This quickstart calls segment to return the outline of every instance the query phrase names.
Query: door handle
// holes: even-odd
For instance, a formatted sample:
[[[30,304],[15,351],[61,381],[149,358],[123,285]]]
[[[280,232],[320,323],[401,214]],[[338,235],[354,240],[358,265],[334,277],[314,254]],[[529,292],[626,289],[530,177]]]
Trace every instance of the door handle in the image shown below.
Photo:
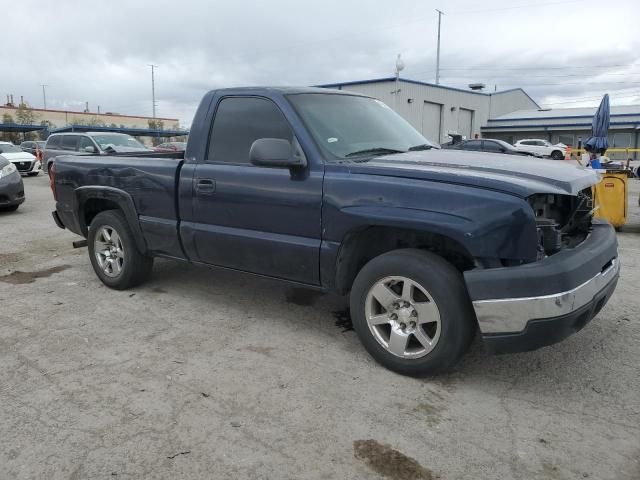
[[[206,194],[215,193],[216,187],[215,180],[211,179],[196,179],[194,182],[194,188],[196,192]]]

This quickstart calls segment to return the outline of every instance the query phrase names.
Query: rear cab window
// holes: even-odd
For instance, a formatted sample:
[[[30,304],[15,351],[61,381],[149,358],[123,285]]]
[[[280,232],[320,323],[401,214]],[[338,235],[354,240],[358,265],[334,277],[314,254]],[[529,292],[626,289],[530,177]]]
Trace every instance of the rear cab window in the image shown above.
[[[60,148],[61,142],[61,136],[57,135],[58,136],[51,136],[47,141],[45,148],[49,149],[54,148]]]
[[[77,151],[77,149],[78,141],[79,137],[75,135],[64,135],[62,141],[62,149],[67,150]]]

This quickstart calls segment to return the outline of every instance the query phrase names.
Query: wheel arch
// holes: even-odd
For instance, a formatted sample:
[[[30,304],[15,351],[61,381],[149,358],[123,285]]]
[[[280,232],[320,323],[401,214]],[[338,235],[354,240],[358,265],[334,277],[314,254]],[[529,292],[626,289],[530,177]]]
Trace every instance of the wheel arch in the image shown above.
[[[342,242],[336,259],[334,287],[339,294],[346,294],[351,288],[352,283],[359,272],[371,259],[390,251],[406,248],[417,248],[432,252],[446,260],[461,272],[472,268],[474,264],[474,258],[468,250],[459,242],[450,236],[427,229],[403,228],[375,225],[368,225],[349,231]]]
[[[147,246],[138,219],[138,214],[132,196],[125,191],[112,187],[99,186],[101,187],[88,186],[90,187],[80,187],[75,192],[75,198],[79,225],[82,233],[85,238],[88,236],[88,230],[92,220],[101,212],[109,210],[120,210],[124,216],[127,223],[133,232],[136,245],[140,252],[145,253],[148,251]]]

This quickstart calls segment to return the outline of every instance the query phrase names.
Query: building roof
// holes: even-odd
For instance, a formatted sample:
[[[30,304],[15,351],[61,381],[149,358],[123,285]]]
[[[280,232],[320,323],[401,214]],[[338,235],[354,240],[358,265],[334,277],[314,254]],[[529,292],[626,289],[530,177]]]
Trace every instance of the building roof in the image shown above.
[[[54,113],[63,113],[75,115],[83,115],[112,118],[115,117],[148,119],[154,119],[152,117],[141,115],[128,115],[112,112],[96,113],[98,112],[85,112],[65,110],[45,109],[33,108],[29,107],[29,109],[35,112]],[[166,118],[156,117],[155,120],[158,120],[174,122],[178,122],[180,120],[173,118]],[[0,105],[0,109],[4,109],[17,110],[19,106]]]
[[[436,88],[455,91],[470,94],[486,96],[498,95],[515,91],[519,91],[531,99],[532,103],[537,104],[522,88],[515,88],[493,92],[483,92],[431,83],[427,82],[409,79],[400,77],[398,80],[402,82],[426,86]],[[324,88],[341,88],[345,86],[379,83],[386,82],[394,82],[396,77],[383,77],[381,78],[369,79],[354,81],[316,85],[317,87]]]
[[[121,133],[133,136],[173,137],[184,136],[190,135],[188,130],[163,130],[140,128],[130,128],[90,126],[82,125],[69,125],[67,126],[51,130],[50,134],[63,133]]]
[[[44,130],[48,127],[41,125],[34,125],[11,123],[0,123],[0,131],[13,132],[23,132],[21,133]]]
[[[552,109],[520,110],[508,113],[488,120],[490,122],[499,122],[507,120],[511,121],[524,120],[537,120],[556,119],[563,118],[567,119],[574,118],[592,118],[597,110],[597,106],[592,107],[566,108]],[[640,105],[627,105],[623,106],[610,106],[611,117],[640,116]]]

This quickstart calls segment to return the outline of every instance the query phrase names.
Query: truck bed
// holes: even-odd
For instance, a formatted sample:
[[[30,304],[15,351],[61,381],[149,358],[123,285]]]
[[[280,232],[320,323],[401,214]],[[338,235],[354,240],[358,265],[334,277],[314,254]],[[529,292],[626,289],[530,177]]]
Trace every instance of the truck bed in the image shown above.
[[[66,227],[78,234],[86,236],[88,221],[91,215],[91,202],[82,210],[78,210],[80,196],[93,196],[92,187],[98,187],[102,190],[94,201],[110,202],[109,195],[104,193],[104,187],[110,187],[126,192],[146,240],[155,252],[175,256],[181,256],[177,232],[179,218],[177,189],[178,175],[183,163],[182,158],[177,158],[177,153],[170,152],[170,155],[134,156],[123,154],[111,156],[58,156],[55,161],[56,194],[59,205],[59,213]]]

